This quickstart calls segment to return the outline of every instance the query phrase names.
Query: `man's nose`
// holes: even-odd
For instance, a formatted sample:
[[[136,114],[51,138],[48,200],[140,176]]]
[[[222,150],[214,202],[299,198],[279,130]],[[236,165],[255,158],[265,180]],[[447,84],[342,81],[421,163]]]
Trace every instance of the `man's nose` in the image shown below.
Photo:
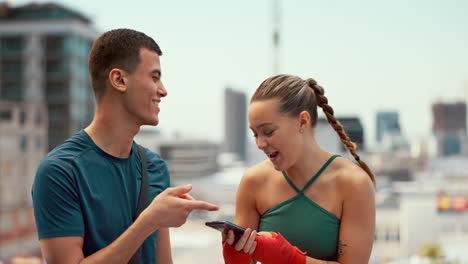
[[[161,82],[160,81],[160,86],[158,90],[158,94],[159,93],[161,97],[163,97],[167,96],[168,93],[166,89],[165,88],[164,84]]]

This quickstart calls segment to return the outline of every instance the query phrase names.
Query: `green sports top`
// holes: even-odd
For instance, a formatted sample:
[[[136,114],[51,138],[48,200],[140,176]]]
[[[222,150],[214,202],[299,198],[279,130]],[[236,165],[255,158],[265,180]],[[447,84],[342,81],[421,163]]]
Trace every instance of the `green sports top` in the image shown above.
[[[330,260],[332,261],[337,259],[338,245],[338,239],[340,227],[340,219],[307,197],[304,192],[320,175],[339,154],[331,157],[301,190],[296,187],[284,171],[282,173],[289,184],[297,191],[297,195],[272,207],[260,217],[259,231],[267,231],[280,232],[292,245],[297,247],[301,250],[307,252],[307,256],[323,260]]]

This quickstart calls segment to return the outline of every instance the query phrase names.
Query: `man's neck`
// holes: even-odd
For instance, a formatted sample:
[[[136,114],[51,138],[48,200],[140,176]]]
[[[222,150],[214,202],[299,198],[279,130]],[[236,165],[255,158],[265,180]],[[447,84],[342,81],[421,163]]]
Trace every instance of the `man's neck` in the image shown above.
[[[107,112],[98,107],[92,122],[89,126],[85,128],[86,132],[97,146],[109,154],[119,158],[127,158],[130,154],[134,136],[139,132],[139,125],[137,125],[127,119],[126,115],[119,114],[119,111]]]

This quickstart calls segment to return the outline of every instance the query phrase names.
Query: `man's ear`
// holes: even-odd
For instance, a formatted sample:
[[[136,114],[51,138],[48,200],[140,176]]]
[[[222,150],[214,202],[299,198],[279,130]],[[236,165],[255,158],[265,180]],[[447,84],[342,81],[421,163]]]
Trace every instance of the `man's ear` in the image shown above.
[[[127,89],[126,84],[125,75],[126,77],[126,72],[120,69],[116,68],[114,68],[109,72],[109,76],[108,77],[111,88],[112,88],[122,93],[126,92]]]

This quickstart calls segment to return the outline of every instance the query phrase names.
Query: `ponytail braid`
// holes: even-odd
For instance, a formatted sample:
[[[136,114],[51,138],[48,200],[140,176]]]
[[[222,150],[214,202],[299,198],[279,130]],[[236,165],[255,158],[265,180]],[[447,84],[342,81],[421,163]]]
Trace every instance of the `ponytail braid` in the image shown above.
[[[329,123],[333,128],[339,136],[340,140],[345,146],[349,152],[359,164],[362,169],[366,172],[375,184],[375,178],[373,174],[365,162],[360,159],[356,151],[357,147],[355,143],[351,141],[350,137],[348,135],[339,121],[335,118],[333,109],[328,103],[328,99],[324,94],[324,90],[314,79],[310,78],[306,80],[309,87],[314,91],[316,98],[317,105],[321,107]]]

